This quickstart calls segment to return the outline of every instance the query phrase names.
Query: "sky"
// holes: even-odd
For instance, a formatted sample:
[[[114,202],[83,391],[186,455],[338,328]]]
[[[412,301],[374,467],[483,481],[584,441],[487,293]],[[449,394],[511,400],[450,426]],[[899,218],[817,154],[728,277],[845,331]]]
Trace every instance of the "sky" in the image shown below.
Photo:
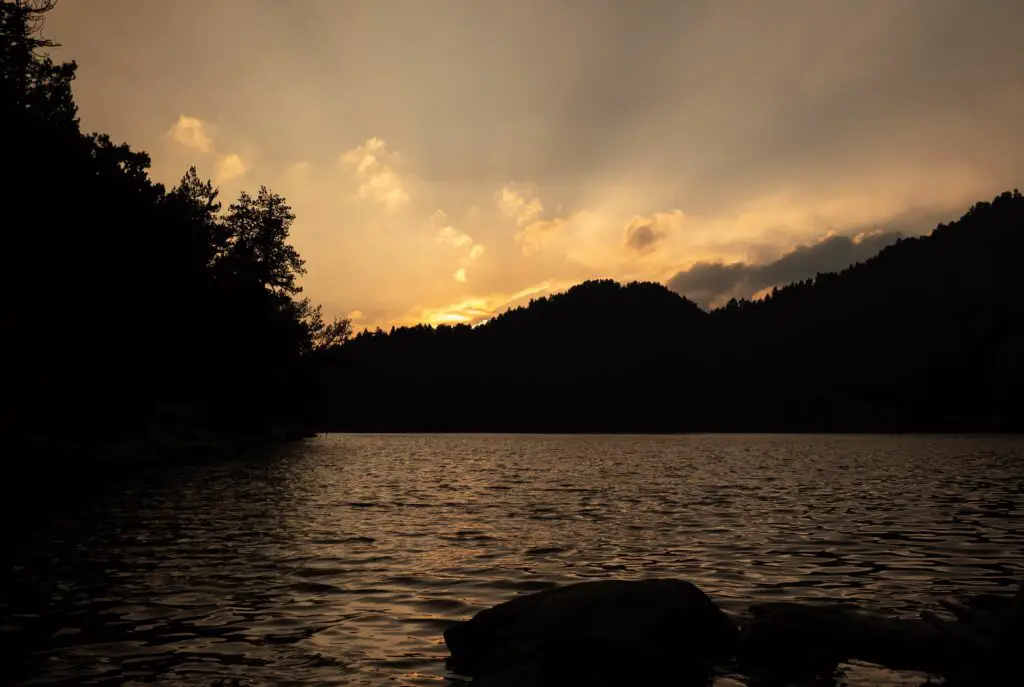
[[[1024,184],[1024,4],[1015,0],[626,0],[365,0],[235,0],[60,0],[45,29],[62,47],[54,55],[80,64],[75,89],[83,129],[108,133],[153,156],[152,178],[172,186],[191,165],[219,186],[225,203],[263,184],[286,197],[297,215],[291,240],[307,262],[305,293],[329,315],[350,316],[357,328],[428,322],[478,322],[503,309],[589,278],[658,280],[709,308],[866,257],[900,235],[920,234],[960,216],[972,203]]]

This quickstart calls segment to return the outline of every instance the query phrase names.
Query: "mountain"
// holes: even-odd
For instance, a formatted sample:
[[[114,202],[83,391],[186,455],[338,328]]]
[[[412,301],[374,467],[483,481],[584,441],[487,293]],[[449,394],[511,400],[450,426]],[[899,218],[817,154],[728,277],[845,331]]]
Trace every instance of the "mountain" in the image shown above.
[[[899,240],[863,263],[780,288],[758,301],[738,300],[709,313],[659,284],[591,281],[502,314],[480,326],[418,326],[360,335],[319,355],[323,430],[462,431],[1010,431],[1024,428],[1015,410],[1024,379],[1021,361],[1024,282],[1018,262],[1024,253],[1024,197],[1015,190],[974,206],[959,221],[939,225],[927,236]]]

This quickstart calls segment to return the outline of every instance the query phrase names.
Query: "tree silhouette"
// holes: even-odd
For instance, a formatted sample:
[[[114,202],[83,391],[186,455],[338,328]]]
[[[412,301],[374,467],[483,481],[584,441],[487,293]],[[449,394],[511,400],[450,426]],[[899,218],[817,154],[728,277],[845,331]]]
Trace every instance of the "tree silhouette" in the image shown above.
[[[55,3],[42,0],[0,2],[0,115],[11,131],[4,159],[8,180],[0,189],[9,230],[5,235],[9,255],[16,256],[5,273],[10,293],[5,322],[16,335],[4,370],[8,395],[17,400],[15,424],[21,433],[76,446],[185,427],[257,438],[271,428],[306,426],[311,408],[296,401],[310,385],[311,366],[303,359],[316,347],[336,344],[347,336],[349,324],[344,319],[325,326],[320,310],[298,295],[305,264],[288,240],[294,216],[285,199],[262,186],[254,197],[245,193],[223,213],[216,188],[190,168],[170,192],[149,178],[150,157],[100,133],[81,133],[71,88],[76,64],[54,62],[46,52],[57,45],[41,36],[42,20]]]
[[[44,15],[55,7],[56,0],[5,0],[0,6],[0,34],[4,39],[0,47],[0,96],[10,111],[29,116],[38,123],[63,127],[77,127],[77,109],[72,98],[71,85],[77,67],[74,62],[54,63],[44,51],[57,46],[54,42],[41,36]]]
[[[227,231],[226,248],[218,266],[243,280],[250,279],[273,292],[294,295],[303,291],[296,283],[297,278],[305,273],[304,262],[288,241],[291,225],[296,217],[283,198],[261,186],[255,199],[243,190],[236,202],[230,206],[224,225]]]
[[[322,310],[320,305],[310,309],[306,300],[307,306],[307,312],[302,316],[309,330],[312,348],[318,350],[325,350],[343,344],[351,338],[352,332],[352,324],[350,319],[346,318],[336,317],[329,323],[323,322]]]
[[[166,195],[166,202],[174,222],[195,231],[197,235],[190,237],[189,244],[197,249],[197,254],[189,256],[193,268],[212,268],[215,260],[222,255],[227,245],[227,232],[219,217],[222,205],[218,200],[219,192],[209,180],[201,181],[193,165],[183,176],[179,184]]]

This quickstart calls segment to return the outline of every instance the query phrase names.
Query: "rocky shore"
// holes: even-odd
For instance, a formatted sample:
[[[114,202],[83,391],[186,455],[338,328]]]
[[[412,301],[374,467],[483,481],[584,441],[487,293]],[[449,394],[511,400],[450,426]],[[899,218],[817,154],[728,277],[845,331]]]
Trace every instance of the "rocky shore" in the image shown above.
[[[785,603],[755,603],[741,619],[728,616],[697,586],[682,580],[656,579],[640,581],[608,580],[573,584],[518,597],[483,611],[445,631],[444,638],[451,654],[448,664],[453,672],[473,678],[474,687],[594,687],[630,685],[674,685],[680,687],[704,687],[718,674],[738,675],[746,684],[773,687],[818,684],[812,680],[830,678],[840,664],[856,661],[943,678],[950,685],[1001,684],[1012,676],[1013,647],[1024,646],[1024,585],[1015,596],[980,595],[962,600],[938,600],[949,616],[926,612],[918,619],[891,618],[852,606]]]

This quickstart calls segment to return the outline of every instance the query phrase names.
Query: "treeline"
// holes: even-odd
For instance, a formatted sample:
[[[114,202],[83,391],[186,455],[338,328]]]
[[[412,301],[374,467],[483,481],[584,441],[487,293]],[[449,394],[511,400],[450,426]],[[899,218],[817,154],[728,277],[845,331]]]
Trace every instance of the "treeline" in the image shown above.
[[[323,389],[320,427],[341,430],[621,431],[1004,431],[1024,429],[1019,407],[1024,371],[1022,366],[1024,298],[1024,199],[1017,190],[977,204],[958,221],[937,227],[928,236],[900,240],[864,263],[775,290],[761,301],[737,300],[709,313],[662,286],[650,283],[588,282],[498,316],[481,326],[424,326],[363,333],[342,346],[318,354]]]
[[[296,280],[304,271],[303,261],[287,240],[294,215],[283,198],[262,186],[254,196],[244,192],[224,209],[214,187],[190,169],[171,190],[148,178],[149,156],[100,134],[81,132],[71,88],[77,65],[53,61],[47,52],[55,45],[41,36],[41,23],[54,0],[19,0],[0,2],[0,115],[5,125],[3,203],[6,338],[4,383],[12,425],[18,434],[76,446],[153,431],[153,427],[185,426],[244,435],[287,434],[308,425],[310,389],[315,388],[307,362],[310,350],[348,336],[346,320],[325,325],[318,309],[301,296]]]

